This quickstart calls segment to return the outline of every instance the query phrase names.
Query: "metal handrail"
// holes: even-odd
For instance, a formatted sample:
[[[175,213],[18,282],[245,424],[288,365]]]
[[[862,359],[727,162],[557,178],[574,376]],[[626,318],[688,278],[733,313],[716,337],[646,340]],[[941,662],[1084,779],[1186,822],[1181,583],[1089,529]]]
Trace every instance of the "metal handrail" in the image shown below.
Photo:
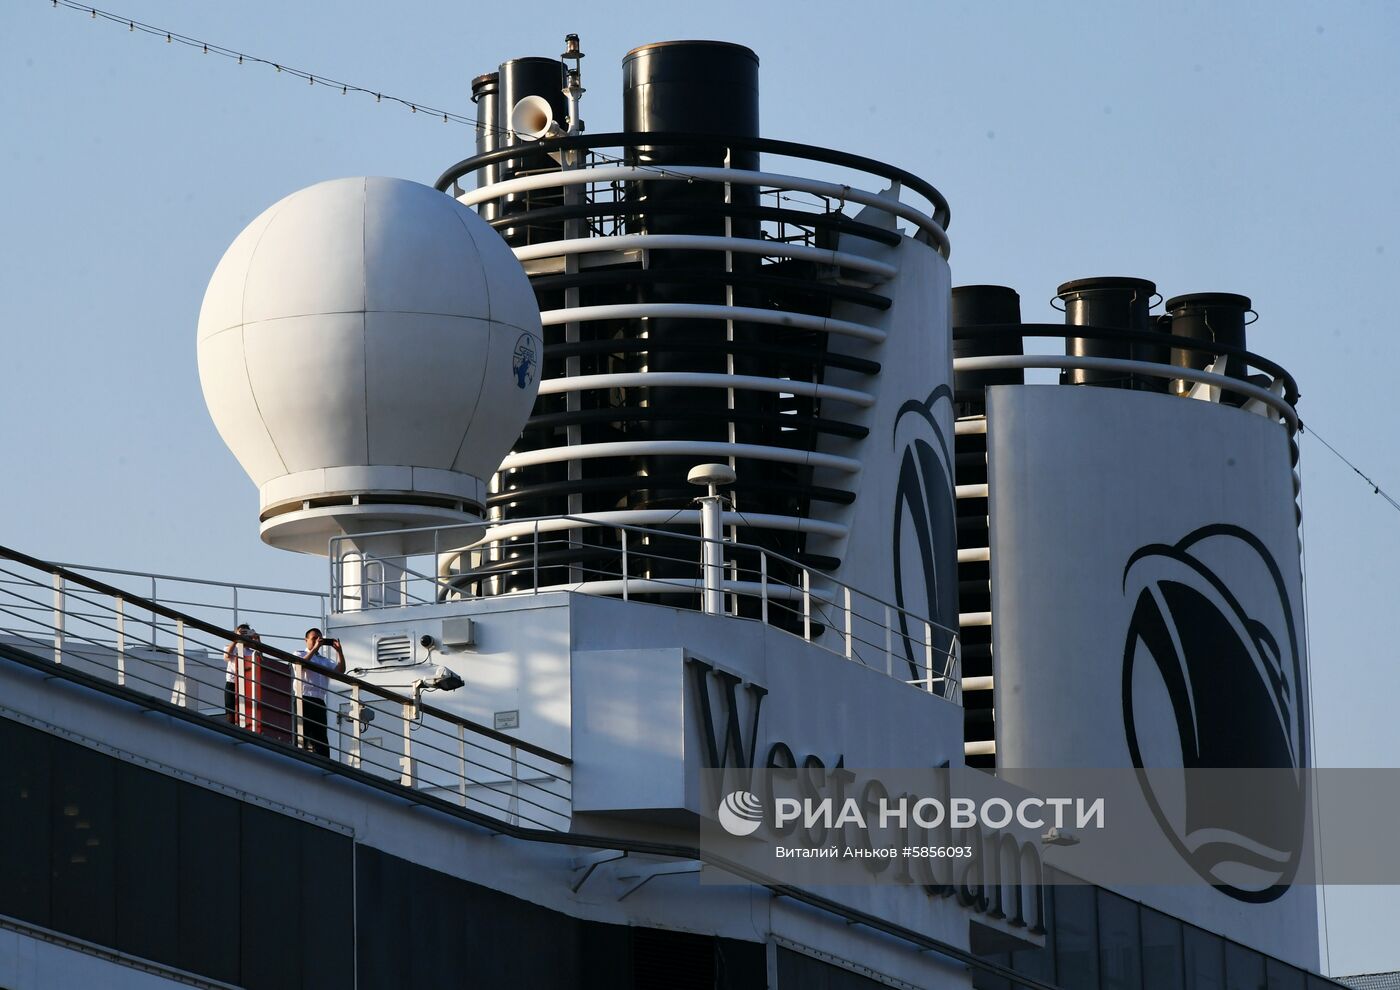
[[[994,355],[955,358],[954,371],[978,371],[1036,369],[1068,369],[1109,371],[1196,382],[1240,395],[1269,407],[1286,423],[1291,434],[1297,432],[1299,421],[1296,410],[1286,399],[1254,384],[1226,375],[1152,362],[1114,358],[1056,355]],[[1083,387],[1095,387],[1089,382]]]
[[[465,583],[528,575],[528,587],[507,594],[538,594],[561,590],[631,599],[632,595],[702,594],[704,586],[699,553],[692,559],[648,551],[637,539],[677,540],[702,547],[707,541],[700,536],[578,516],[559,515],[511,519],[496,526],[506,534],[487,532],[470,545],[440,549],[445,535],[462,526],[386,531],[398,534],[432,533],[434,548],[431,574],[415,569],[404,559],[384,562],[377,606],[358,599],[358,611],[387,607],[385,590],[391,582],[408,601],[396,604],[425,603],[463,594]],[[905,681],[954,701],[960,694],[957,680],[960,667],[959,631],[821,574],[815,587],[811,568],[762,546],[736,541],[719,541],[729,555],[718,590],[731,603],[729,614],[738,618],[740,600],[759,601],[760,621],[772,626],[775,613],[801,625],[801,639],[878,670],[863,654],[869,651],[883,657],[885,674],[895,677],[895,655],[920,677]],[[620,546],[589,546],[600,554],[617,556],[620,572],[600,569],[577,559],[554,561],[543,559],[541,550],[551,544],[577,552],[578,546],[564,538],[541,541],[541,532],[562,534],[583,529],[617,532]],[[371,533],[329,540],[333,610],[338,610],[346,599],[338,571],[342,544],[386,534]],[[635,573],[628,560],[679,564],[697,569],[694,576],[644,577]],[[466,555],[499,547],[520,556],[457,572]],[[571,571],[568,581],[545,584],[540,570],[554,571],[565,566]],[[871,640],[855,631],[860,622],[884,631],[884,643]],[[772,575],[776,565],[801,576],[796,584],[778,580]],[[741,567],[734,551],[756,555],[756,567]],[[411,592],[413,582],[425,582],[434,589],[431,596]],[[935,639],[947,639],[947,646],[935,645]],[[521,540],[512,548],[506,541]]]
[[[610,132],[568,136],[531,143],[527,149],[533,153],[572,150],[590,150],[602,147],[632,148],[641,146],[698,147],[712,148],[718,146],[739,150],[763,152],[789,158],[810,160],[851,169],[889,180],[921,196],[932,206],[932,217],[945,231],[950,224],[951,214],[946,198],[930,183],[911,172],[864,156],[794,142],[758,137],[670,132]],[[446,169],[434,184],[437,189],[444,192],[461,177],[486,166],[520,156],[523,147],[518,143],[467,158]]]
[[[1107,327],[1036,323],[984,324],[954,327],[952,333],[954,340],[966,341],[981,338],[1003,339],[1013,337],[1020,339],[1041,337],[1056,338],[1087,338],[1146,344],[1155,347],[1239,358],[1284,383],[1284,399],[1295,407],[1301,395],[1295,378],[1279,364],[1242,346],[1169,334],[1161,331],[1145,330],[1129,330]],[[1162,368],[1180,369],[1180,366],[1161,364]],[[1183,377],[1174,373],[1169,377]]]
[[[233,589],[275,593],[317,598],[324,600],[328,597],[327,593],[302,589],[269,586],[192,577],[105,567],[69,562],[53,562],[52,566],[62,568],[70,571],[100,573],[186,583]]]
[[[269,691],[274,700],[258,699],[258,713],[286,716],[294,730],[303,719],[300,688],[309,668],[346,689],[352,706],[354,766],[364,757],[373,766],[392,771],[360,747],[365,710],[385,705],[402,713],[402,733],[391,724],[377,726],[385,735],[401,741],[400,783],[413,788],[456,789],[465,804],[470,788],[473,800],[515,818],[541,824],[523,804],[567,825],[569,796],[549,784],[568,791],[571,760],[561,754],[403,694],[313,664],[266,641],[240,637],[235,632],[62,566],[0,546],[0,557],[45,576],[31,578],[6,568],[0,571],[19,580],[7,581],[0,612],[18,619],[23,624],[3,631],[14,637],[49,649],[54,666],[114,663],[117,686],[159,697],[169,691],[171,703],[196,714],[190,700],[220,696],[227,676],[221,644],[236,644],[259,664],[271,659],[284,663],[292,676],[288,688]],[[156,617],[166,620],[175,630],[175,648],[161,647],[138,631],[156,636]],[[152,681],[149,668],[129,669],[130,664],[162,666],[172,677]],[[441,741],[413,737],[429,720]],[[482,791],[499,793],[507,799],[503,808],[482,797]],[[226,711],[220,706],[204,716],[223,722]],[[153,621],[131,620],[131,612],[149,613]],[[487,779],[470,779],[468,768],[484,771]],[[35,617],[35,611],[50,614],[49,622]],[[244,717],[244,703],[240,694],[238,718]],[[86,627],[93,627],[104,639],[89,635]],[[429,780],[417,768],[434,772]],[[14,589],[17,584],[28,588],[28,594]],[[279,690],[288,700],[278,705]],[[440,754],[450,762],[432,762]]]

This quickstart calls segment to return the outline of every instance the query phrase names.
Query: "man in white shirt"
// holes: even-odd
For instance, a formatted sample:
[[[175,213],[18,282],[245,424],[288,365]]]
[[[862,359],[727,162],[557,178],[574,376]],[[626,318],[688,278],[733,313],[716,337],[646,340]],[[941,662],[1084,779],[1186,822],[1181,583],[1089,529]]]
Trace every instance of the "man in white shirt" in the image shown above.
[[[319,755],[329,756],[326,699],[328,679],[317,667],[343,674],[347,668],[341,645],[337,639],[326,639],[320,628],[311,628],[305,634],[306,649],[297,651],[297,656],[306,660],[307,664],[301,668],[304,747]],[[338,659],[333,661],[319,652],[322,645],[328,645],[335,651]]]

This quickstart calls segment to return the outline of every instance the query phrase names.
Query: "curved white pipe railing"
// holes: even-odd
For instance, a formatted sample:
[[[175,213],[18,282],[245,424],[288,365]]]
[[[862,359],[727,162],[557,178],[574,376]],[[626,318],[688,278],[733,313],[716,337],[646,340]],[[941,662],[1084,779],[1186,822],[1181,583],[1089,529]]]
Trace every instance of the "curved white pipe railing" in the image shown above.
[[[765,377],[697,372],[626,372],[547,379],[539,384],[539,395],[561,394],[590,389],[606,389],[624,387],[683,387],[729,389],[785,394],[846,402],[862,408],[870,407],[875,402],[871,394],[852,389],[809,382]]]
[[[995,355],[987,356],[955,358],[953,363],[955,372],[1028,369],[1069,369],[1109,371],[1191,381],[1216,387],[1254,399],[1276,412],[1293,433],[1298,429],[1298,418],[1295,410],[1281,395],[1241,379],[1206,371],[1151,362],[1112,358],[1057,355]]]
[[[511,521],[495,524],[476,542],[466,549],[477,549],[538,532],[549,533],[601,527],[663,525],[700,525],[700,510],[639,509],[579,513],[568,516],[518,522]],[[820,521],[802,517],[762,513],[743,513],[728,511],[722,514],[723,525],[814,534],[840,539],[848,535],[848,527],[842,524]]]
[[[598,305],[543,311],[541,317],[543,325],[550,326],[579,322],[660,317],[736,321],[796,328],[849,336],[875,343],[882,343],[887,337],[886,332],[877,328],[850,321],[778,310],[716,304],[668,303],[634,303],[626,304]]]
[[[886,279],[893,278],[898,270],[896,266],[858,254],[772,240],[729,237],[717,235],[663,234],[627,234],[557,240],[514,248],[517,259],[522,262],[573,254],[636,250],[666,249],[675,250],[704,250],[800,259],[860,271]]]
[[[859,460],[826,453],[754,444],[680,440],[676,441],[621,441],[567,446],[519,452],[508,455],[501,463],[499,471],[574,460],[626,456],[688,456],[726,458],[730,457],[828,468],[849,474],[857,473],[862,466]]]
[[[909,221],[928,234],[945,258],[950,250],[947,233],[933,218],[893,197],[847,185],[779,173],[704,166],[615,166],[595,166],[518,178],[481,187],[458,197],[458,201],[468,206],[513,194],[575,185],[627,181],[705,181],[735,185],[760,186],[785,191],[803,192],[877,208]]]

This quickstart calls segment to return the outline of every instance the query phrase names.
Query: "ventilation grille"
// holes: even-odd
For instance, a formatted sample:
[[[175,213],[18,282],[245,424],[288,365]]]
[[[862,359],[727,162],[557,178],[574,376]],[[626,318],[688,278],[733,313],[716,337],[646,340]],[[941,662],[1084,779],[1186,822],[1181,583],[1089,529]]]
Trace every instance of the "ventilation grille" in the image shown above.
[[[402,634],[376,637],[374,641],[374,657],[376,664],[384,665],[412,663],[413,659],[413,641],[409,635]]]

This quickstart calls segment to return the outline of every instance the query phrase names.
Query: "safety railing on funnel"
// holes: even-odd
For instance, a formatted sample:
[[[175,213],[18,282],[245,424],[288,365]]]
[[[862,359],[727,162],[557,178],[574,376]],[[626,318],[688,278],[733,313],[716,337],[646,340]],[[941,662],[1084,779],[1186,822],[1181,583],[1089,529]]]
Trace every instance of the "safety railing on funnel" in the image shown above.
[[[571,592],[613,597],[628,601],[704,610],[704,538],[684,531],[627,525],[593,515],[540,517],[483,526],[428,528],[413,532],[431,535],[432,551],[417,555],[369,559],[358,549],[383,533],[330,540],[332,609],[338,613],[481,598]],[[959,632],[834,579],[799,562],[754,544],[718,540],[722,558],[722,612],[728,616],[760,621],[845,658],[952,701],[961,702]]]
[[[567,830],[571,817],[571,766],[569,758],[423,702],[422,691],[434,689],[431,682],[418,682],[411,694],[401,694],[316,666],[303,659],[265,639],[239,636],[230,628],[76,571],[0,546],[0,657],[53,669],[126,697],[134,694],[225,731],[246,731],[336,769],[370,775],[413,791],[514,824],[557,831]]]

